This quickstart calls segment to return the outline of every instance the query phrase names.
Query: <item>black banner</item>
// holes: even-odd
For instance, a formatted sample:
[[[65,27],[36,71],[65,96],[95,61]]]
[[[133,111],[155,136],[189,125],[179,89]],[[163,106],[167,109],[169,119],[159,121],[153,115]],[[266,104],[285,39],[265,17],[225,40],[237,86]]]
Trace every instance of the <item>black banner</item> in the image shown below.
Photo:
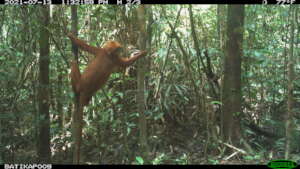
[[[1,4],[12,5],[35,5],[33,4],[42,5],[58,4],[73,5],[94,4],[107,4],[128,5],[150,4],[276,4],[280,5],[299,4],[298,0],[1,0]]]

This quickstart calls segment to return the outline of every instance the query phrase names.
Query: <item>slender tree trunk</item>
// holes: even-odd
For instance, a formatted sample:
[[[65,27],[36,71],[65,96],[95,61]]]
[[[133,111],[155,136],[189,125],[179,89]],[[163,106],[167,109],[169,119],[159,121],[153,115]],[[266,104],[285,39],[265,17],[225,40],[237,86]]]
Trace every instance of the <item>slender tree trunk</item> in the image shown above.
[[[40,30],[40,37],[39,41],[40,47],[39,72],[39,88],[38,92],[39,104],[39,133],[38,138],[39,142],[38,147],[38,163],[51,163],[50,140],[50,127],[49,104],[49,65],[50,61],[49,56],[49,50],[50,46],[49,41],[49,33],[48,28],[50,20],[50,13],[49,6],[40,6],[41,17],[40,24],[41,25]]]
[[[2,136],[3,138],[2,133],[4,133],[4,128],[2,126],[4,125],[2,125],[4,121],[2,120],[4,119],[0,118],[0,164],[3,164],[4,162],[3,158],[4,160],[4,146],[2,140]],[[2,112],[1,108],[0,111]]]
[[[226,6],[224,5],[218,5],[217,8],[217,23],[218,39],[219,41],[218,45],[221,51],[224,52],[225,50],[225,35],[226,27],[225,23],[226,17],[225,12],[226,14]]]
[[[290,8],[291,23],[290,38],[290,48],[288,62],[288,94],[287,109],[288,109],[286,117],[286,143],[285,148],[286,146],[285,153],[285,159],[289,159],[290,153],[291,133],[292,133],[293,125],[293,121],[294,111],[293,109],[294,97],[293,93],[294,89],[294,82],[295,78],[294,71],[294,67],[295,59],[293,53],[294,43],[295,23],[295,9],[293,5],[291,5]]]
[[[226,28],[226,21],[225,23],[226,15],[226,6],[224,5],[217,5],[217,26],[218,38],[219,42],[218,44],[221,55],[220,69],[221,71],[220,82],[221,80],[220,87],[220,100],[222,100],[223,92],[224,73],[224,63],[225,59],[224,55],[225,51],[225,46]],[[221,129],[223,128],[222,117],[218,124],[220,125]],[[218,116],[220,117],[223,113],[223,111],[221,108]]]
[[[72,132],[74,145],[73,156],[73,164],[79,164],[80,162],[80,151],[82,136],[83,113],[83,107],[80,106],[79,102],[76,98],[76,96],[75,95],[74,102],[74,109],[72,117]],[[78,23],[77,10],[77,6],[73,5],[71,7],[72,29],[72,33],[77,36],[78,32]],[[76,60],[78,64],[78,48],[73,42],[72,44],[72,51],[74,56],[74,60]]]
[[[3,130],[4,132],[4,127],[2,126],[6,126],[5,124],[5,120],[2,118],[0,118],[0,160],[0,164],[3,164],[4,156],[4,146],[5,145],[1,144],[2,142],[2,138],[4,138],[2,134],[4,133]],[[0,21],[0,40],[2,43],[2,35],[3,37],[2,31],[3,33],[2,28],[5,17],[5,8],[2,8],[0,12],[1,12],[0,14],[2,19]],[[2,107],[0,108],[0,112],[3,112]]]
[[[137,85],[138,89],[137,98],[138,107],[139,115],[139,126],[140,134],[139,138],[140,140],[141,150],[143,158],[147,163],[148,160],[148,155],[147,132],[147,123],[145,113],[146,108],[145,105],[146,105],[145,98],[145,65],[144,67],[145,59],[143,58],[138,61]],[[140,46],[139,46],[141,50],[145,50],[146,48],[147,37],[146,26],[146,10],[144,5],[140,5],[137,10],[138,22],[139,27],[140,31],[139,42]]]
[[[224,77],[222,101],[223,104],[222,109],[223,109],[222,114],[223,125],[222,132],[223,140],[226,141],[235,140],[237,143],[238,139],[232,137],[239,135],[239,131],[238,131],[240,127],[238,121],[236,118],[239,113],[241,113],[241,64],[243,37],[244,9],[244,5],[229,5],[228,9],[227,24],[227,35],[225,56],[224,69]]]
[[[92,21],[92,11],[89,7],[87,10],[88,17],[86,23],[87,21],[88,32],[89,30],[88,42],[92,42],[97,39],[96,38],[96,37],[93,31],[94,30],[96,30],[94,25]],[[88,62],[95,58],[95,56],[94,55],[87,52],[88,58]]]
[[[76,5],[72,5],[71,8],[71,17],[72,21],[71,26],[72,33],[76,36],[78,35],[78,20],[77,11],[77,7]],[[72,51],[75,57],[75,60],[78,61],[78,48],[73,42],[72,45]]]
[[[58,125],[61,131],[63,131],[64,127],[63,129],[63,121],[64,117],[63,106],[61,102],[62,100],[62,96],[64,95],[62,95],[63,79],[63,72],[62,72],[63,70],[61,64],[62,63],[57,63],[57,67],[58,75],[57,80],[58,78],[57,89],[57,103],[58,119]]]

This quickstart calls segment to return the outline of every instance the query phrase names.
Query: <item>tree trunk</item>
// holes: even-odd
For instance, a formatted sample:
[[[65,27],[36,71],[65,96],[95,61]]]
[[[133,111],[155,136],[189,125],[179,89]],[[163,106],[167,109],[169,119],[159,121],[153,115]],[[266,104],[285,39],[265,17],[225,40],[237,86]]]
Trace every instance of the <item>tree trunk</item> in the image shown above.
[[[220,79],[220,93],[219,98],[222,102],[223,91],[224,73],[224,63],[225,59],[224,55],[225,51],[225,47],[226,39],[225,41],[226,33],[226,5],[222,5],[218,4],[217,7],[217,23],[218,41],[218,45],[220,52],[221,62],[219,63],[220,65],[221,74]],[[221,115],[222,117],[223,111],[221,107],[219,115],[215,115],[218,116],[220,118]],[[222,120],[220,121],[218,121],[218,123],[221,127],[221,129],[223,125]],[[216,118],[217,120],[217,117]]]
[[[50,20],[50,13],[49,6],[40,6],[42,16],[40,22],[40,37],[39,41],[40,47],[39,72],[39,88],[38,92],[39,104],[39,130],[38,141],[39,139],[38,148],[38,163],[51,163],[50,140],[50,127],[49,104],[49,65],[50,61],[49,56],[49,50],[50,46],[49,41],[49,33],[48,28]]]
[[[296,11],[295,13],[295,9],[291,4],[290,9],[291,22],[290,39],[290,52],[288,60],[288,94],[287,109],[288,109],[286,117],[286,143],[285,148],[286,146],[285,153],[285,159],[289,159],[290,152],[291,134],[293,127],[292,122],[293,124],[293,119],[294,113],[293,109],[294,97],[293,93],[294,89],[294,82],[295,78],[294,71],[294,67],[295,59],[293,55],[294,40],[295,26],[295,17]]]
[[[77,37],[78,33],[78,20],[77,11],[77,7],[76,5],[72,5],[71,8],[71,17],[72,21],[71,26],[72,33]],[[78,61],[78,48],[73,42],[72,45],[72,51],[75,57],[75,60]]]
[[[228,9],[227,24],[227,36],[225,56],[224,67],[224,76],[222,102],[223,103],[222,110],[222,134],[224,142],[231,141],[239,141],[236,137],[240,135],[239,131],[240,125],[236,117],[241,111],[241,64],[243,37],[244,9],[244,5],[229,5]]]
[[[74,144],[73,159],[73,164],[79,164],[80,162],[80,150],[82,137],[82,133],[83,115],[83,107],[80,106],[78,101],[75,95],[74,102],[74,109],[72,119],[72,132]],[[72,29],[72,33],[77,36],[78,32],[78,23],[77,10],[77,6],[73,5],[71,7]],[[76,60],[78,64],[78,48],[73,42],[72,45],[72,51],[74,56],[74,60]]]
[[[148,155],[147,134],[147,123],[145,113],[145,104],[146,106],[145,97],[145,65],[144,67],[145,59],[143,58],[138,61],[137,85],[138,89],[137,96],[138,109],[139,113],[139,126],[140,134],[139,138],[140,142],[141,150],[143,158],[146,163],[148,160]],[[137,10],[138,22],[139,27],[140,31],[139,40],[139,47],[142,51],[146,49],[147,36],[146,27],[146,10],[144,5],[140,5]]]
[[[63,71],[62,67],[60,63],[57,63],[57,68],[58,74],[57,81],[58,79],[57,88],[57,103],[58,119],[58,125],[61,131],[63,131],[64,127],[63,123],[64,115],[63,108],[63,104],[60,102],[63,100],[62,95],[63,97],[62,92],[62,88],[64,84],[63,83]]]
[[[221,51],[224,52],[225,48],[225,35],[226,27],[225,23],[226,17],[225,12],[226,14],[226,6],[224,5],[218,5],[217,8],[217,24],[218,40],[218,45]]]

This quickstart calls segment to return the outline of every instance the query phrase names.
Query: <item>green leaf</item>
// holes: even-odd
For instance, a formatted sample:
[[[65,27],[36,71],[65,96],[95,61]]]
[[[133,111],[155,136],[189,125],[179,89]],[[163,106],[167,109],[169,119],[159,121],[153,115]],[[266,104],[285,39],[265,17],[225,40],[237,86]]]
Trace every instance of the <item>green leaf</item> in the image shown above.
[[[166,92],[165,96],[168,97],[170,96],[170,91],[172,87],[172,85],[169,85],[166,91]]]
[[[124,94],[123,92],[117,92],[117,95],[121,97],[119,98],[122,98],[123,100]]]
[[[144,161],[142,157],[138,156],[136,158],[137,163],[140,164],[144,164]]]
[[[130,134],[131,130],[132,129],[128,127],[127,130],[127,136]]]
[[[116,98],[112,98],[112,102],[115,103],[117,103],[118,99]]]
[[[184,95],[181,89],[178,89],[180,88],[176,85],[174,85],[175,89],[176,89],[180,96],[184,96]]]
[[[244,156],[244,159],[247,160],[253,160],[254,159],[253,156]]]
[[[233,116],[238,116],[242,113],[240,112],[235,112],[234,111]]]
[[[211,104],[217,104],[222,105],[222,102],[218,101],[211,101]]]

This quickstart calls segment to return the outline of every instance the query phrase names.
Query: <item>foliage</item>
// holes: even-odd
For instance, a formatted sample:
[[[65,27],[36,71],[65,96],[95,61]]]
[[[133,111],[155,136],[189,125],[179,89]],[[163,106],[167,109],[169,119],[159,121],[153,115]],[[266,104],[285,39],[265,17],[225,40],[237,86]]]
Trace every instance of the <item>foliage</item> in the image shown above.
[[[187,5],[152,5],[153,22],[147,21],[152,30],[152,41],[149,53],[149,66],[146,76],[146,109],[148,141],[150,151],[149,159],[143,159],[139,150],[139,127],[136,96],[137,88],[137,71],[135,65],[123,72],[113,74],[106,85],[92,99],[91,104],[84,112],[83,147],[83,162],[90,164],[199,164],[219,164],[223,162],[220,156],[222,147],[214,138],[212,130],[220,130],[221,114],[216,109],[223,104],[212,95],[211,81],[203,71],[208,59],[204,57],[206,50],[212,65],[212,70],[219,84],[223,74],[223,52],[219,44],[217,6],[212,4],[206,8],[196,5],[192,6],[201,55],[198,56],[193,42]],[[246,16],[244,38],[242,70],[242,112],[237,113],[242,123],[253,122],[264,131],[279,135],[274,138],[259,134],[246,125],[242,125],[242,134],[255,152],[245,155],[238,155],[228,162],[252,163],[265,162],[271,159],[283,158],[285,141],[284,118],[286,112],[287,90],[287,61],[289,36],[289,6],[269,6],[253,5],[246,7]],[[34,163],[37,155],[35,151],[38,119],[37,99],[39,50],[38,41],[39,37],[38,10],[32,6],[0,6],[0,22],[0,93],[0,111],[2,159],[6,163]],[[66,64],[72,59],[71,44],[62,31],[63,20],[69,20],[70,12],[68,7],[62,6],[53,8],[52,25],[49,29],[51,34],[50,77],[51,150],[53,163],[71,163],[72,157],[71,121],[74,95],[71,90],[68,76],[71,68]],[[99,6],[78,6],[79,24],[79,37],[98,47],[110,39],[122,41],[126,46],[133,45],[138,34],[135,25],[135,7],[103,5]],[[299,138],[299,111],[295,111],[295,129],[292,133],[294,139],[292,157],[297,161],[300,150],[298,142]],[[189,57],[184,57],[168,23],[175,27],[175,32],[179,37]],[[295,107],[299,107],[300,79],[295,78]],[[90,57],[85,53],[80,52],[80,69],[83,70]],[[295,73],[299,75],[299,47],[295,47]],[[181,7],[182,11],[176,24],[176,16]],[[70,29],[70,22],[66,27]],[[299,45],[298,39],[295,45]]]

